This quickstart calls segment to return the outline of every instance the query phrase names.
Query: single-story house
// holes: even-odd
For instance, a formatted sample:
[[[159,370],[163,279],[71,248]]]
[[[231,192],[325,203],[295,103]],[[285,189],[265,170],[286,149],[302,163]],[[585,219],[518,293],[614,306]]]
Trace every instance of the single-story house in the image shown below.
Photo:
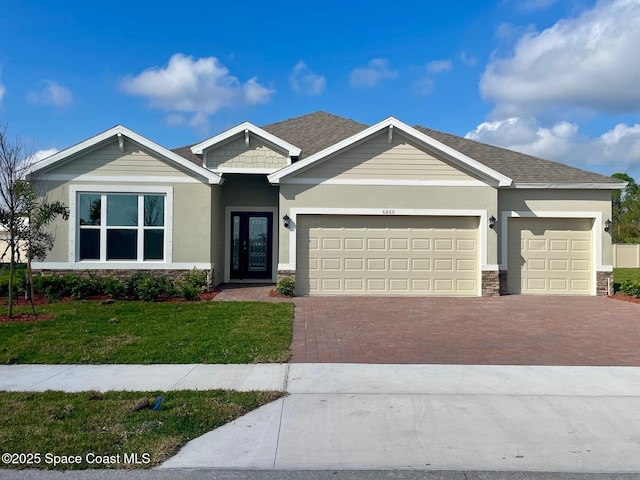
[[[39,162],[30,177],[51,200],[61,200],[70,207],[71,219],[53,224],[57,242],[45,261],[33,264],[39,271],[90,271],[102,274],[143,270],[177,274],[196,268],[209,270],[211,285],[229,282],[273,282],[284,276],[295,278],[297,295],[394,295],[477,296],[513,293],[540,294],[604,295],[612,282],[610,222],[612,191],[626,185],[609,177],[422,127],[412,127],[391,116],[371,126],[323,112],[317,112],[260,127],[245,122],[192,146],[170,150],[120,125],[105,131]]]

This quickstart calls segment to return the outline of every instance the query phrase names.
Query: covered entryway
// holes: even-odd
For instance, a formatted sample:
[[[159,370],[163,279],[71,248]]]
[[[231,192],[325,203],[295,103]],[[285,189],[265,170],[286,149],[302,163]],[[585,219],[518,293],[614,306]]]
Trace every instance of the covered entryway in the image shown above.
[[[508,218],[508,293],[588,295],[592,295],[592,233],[593,219],[587,218]]]
[[[393,216],[315,215],[299,215],[297,229],[297,258],[296,281],[298,295],[331,294],[355,295],[360,294],[458,296],[479,296],[478,217]]]
[[[269,212],[231,212],[231,239],[230,278],[234,280],[257,279],[272,279],[273,224],[273,214]]]

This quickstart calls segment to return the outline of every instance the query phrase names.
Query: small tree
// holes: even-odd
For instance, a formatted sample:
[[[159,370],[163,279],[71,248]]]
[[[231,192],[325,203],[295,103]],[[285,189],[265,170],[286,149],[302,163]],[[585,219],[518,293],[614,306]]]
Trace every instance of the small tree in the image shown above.
[[[12,142],[7,136],[7,126],[0,126],[0,225],[8,234],[8,250],[10,254],[8,316],[12,317],[13,313],[14,293],[13,289],[16,266],[20,261],[20,248],[21,242],[27,252],[27,259],[29,263],[32,258],[42,258],[53,245],[53,235],[43,229],[59,215],[68,216],[66,208],[58,202],[50,204],[43,201],[38,201],[37,196],[31,184],[25,180],[33,165],[33,159],[32,150],[27,152],[21,139],[17,136]]]
[[[27,218],[28,222],[23,224],[18,234],[20,243],[26,251],[28,287],[30,299],[34,297],[32,268],[31,263],[33,259],[44,260],[47,253],[53,248],[55,237],[52,233],[46,230],[47,226],[59,216],[66,220],[70,217],[68,209],[63,203],[57,201],[49,203],[39,199],[32,184],[26,181],[20,181],[17,185],[16,191],[23,209],[22,214]]]
[[[18,187],[19,182],[24,179],[29,169],[29,157],[19,136],[12,142],[7,136],[7,126],[0,126],[0,224],[7,233],[8,237],[8,248],[10,255],[9,291],[8,314],[10,318],[13,314],[14,286],[14,277],[19,255],[18,246],[19,233],[24,227],[25,217],[21,215],[22,208]]]

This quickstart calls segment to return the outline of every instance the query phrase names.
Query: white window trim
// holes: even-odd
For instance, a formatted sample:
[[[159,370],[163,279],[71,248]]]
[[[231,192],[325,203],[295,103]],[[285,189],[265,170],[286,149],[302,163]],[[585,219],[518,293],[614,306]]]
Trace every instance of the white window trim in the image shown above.
[[[278,234],[279,230],[278,207],[240,206],[225,206],[225,226],[224,231],[225,236],[224,243],[225,247],[224,256],[224,282],[227,283],[231,282],[230,275],[231,249],[231,212],[251,213],[252,212],[264,212],[272,214],[272,278],[263,280],[257,279],[253,279],[244,281],[240,280],[234,280],[234,282],[241,283],[245,282],[250,283],[275,283],[277,279],[279,238]]]
[[[106,268],[129,268],[133,265],[142,265],[152,269],[152,265],[166,265],[172,263],[172,250],[173,196],[173,187],[167,186],[132,185],[69,185],[69,208],[70,212],[69,223],[69,236],[68,256],[69,264],[80,265],[84,268],[96,268],[95,265],[100,265]],[[123,261],[119,260],[115,261],[79,261],[79,228],[77,224],[77,198],[79,193],[107,194],[112,193],[129,193],[134,195],[147,194],[157,194],[165,196],[165,217],[164,234],[165,256],[164,261],[152,260],[147,261],[141,260]],[[102,249],[106,249],[106,242],[101,239],[101,258],[105,258]],[[106,215],[106,209],[102,209],[102,216]],[[104,217],[100,223],[106,224]],[[142,242],[139,237],[138,242]]]
[[[482,271],[496,271],[496,265],[487,264],[488,256],[488,219],[489,215],[487,210],[445,209],[403,209],[395,208],[393,216],[423,216],[446,217],[479,217],[478,273],[477,284],[478,288],[477,296],[482,296]],[[296,270],[297,247],[296,236],[297,216],[302,215],[337,215],[386,216],[381,208],[327,208],[302,207],[290,209],[288,214],[290,218],[289,235],[289,264],[278,264],[278,270]]]
[[[508,271],[508,218],[584,218],[593,220],[592,233],[592,241],[591,264],[592,275],[591,282],[591,295],[597,295],[597,272],[601,271],[606,272],[612,271],[612,267],[608,265],[602,265],[602,250],[603,212],[565,211],[503,211],[501,214],[501,256],[500,271]]]

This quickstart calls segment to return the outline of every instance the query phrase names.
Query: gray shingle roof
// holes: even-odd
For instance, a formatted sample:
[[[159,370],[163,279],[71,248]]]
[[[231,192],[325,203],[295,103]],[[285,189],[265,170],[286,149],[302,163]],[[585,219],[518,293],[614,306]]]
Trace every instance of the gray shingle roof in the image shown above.
[[[620,183],[620,181],[607,176],[583,170],[560,163],[547,160],[499,147],[494,146],[420,126],[414,126],[417,130],[468,156],[492,169],[497,171],[510,178],[516,183]]]
[[[498,147],[416,125],[417,130],[489,167],[494,170],[510,178],[516,183],[620,183],[620,181],[603,175],[499,147]],[[268,132],[302,149],[301,158],[310,156],[360,132],[369,126],[343,117],[320,111],[311,113],[260,127]],[[172,150],[176,153],[199,165],[203,165],[201,157],[193,154],[189,145]]]
[[[367,128],[367,125],[348,119],[321,111],[316,112],[263,126],[264,130],[302,149],[300,158],[308,157]]]

